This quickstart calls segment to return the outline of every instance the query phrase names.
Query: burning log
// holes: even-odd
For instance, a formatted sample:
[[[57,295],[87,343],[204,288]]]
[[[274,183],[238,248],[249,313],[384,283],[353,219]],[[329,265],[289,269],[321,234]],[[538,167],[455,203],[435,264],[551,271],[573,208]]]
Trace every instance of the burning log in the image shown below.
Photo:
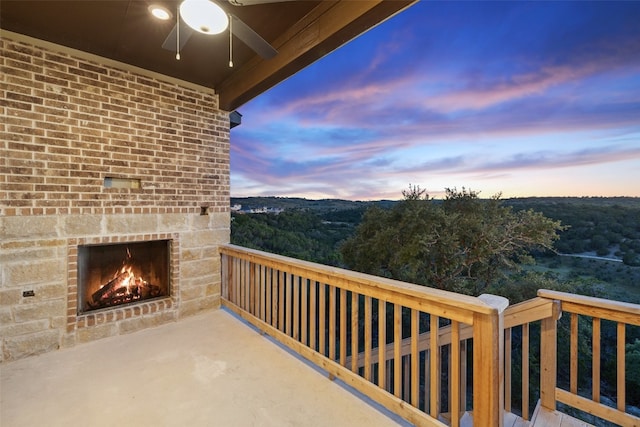
[[[158,286],[151,284],[139,277],[135,277],[130,271],[123,271],[91,295],[92,302],[87,303],[90,309],[102,308],[144,299],[156,297],[163,295],[162,289]]]
[[[107,305],[109,301],[121,294],[122,292],[127,293],[127,285],[131,279],[131,273],[127,271],[121,273],[101,288],[92,294],[92,300],[95,305],[102,306]]]

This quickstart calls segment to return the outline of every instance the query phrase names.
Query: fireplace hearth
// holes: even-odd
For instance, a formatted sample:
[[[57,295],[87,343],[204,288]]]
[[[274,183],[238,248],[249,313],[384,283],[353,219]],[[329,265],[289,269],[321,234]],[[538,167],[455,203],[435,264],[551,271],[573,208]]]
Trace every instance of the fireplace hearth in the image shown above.
[[[102,310],[120,306],[170,296],[170,240],[154,240],[156,241],[135,242],[78,246],[78,315],[96,310]]]

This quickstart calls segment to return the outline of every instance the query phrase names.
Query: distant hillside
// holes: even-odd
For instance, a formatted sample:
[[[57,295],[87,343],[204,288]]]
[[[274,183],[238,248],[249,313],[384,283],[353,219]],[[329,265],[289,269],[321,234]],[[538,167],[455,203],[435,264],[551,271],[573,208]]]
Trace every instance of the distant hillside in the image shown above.
[[[243,210],[258,209],[266,207],[280,209],[289,209],[323,211],[333,211],[355,209],[376,205],[380,207],[389,207],[398,201],[391,200],[363,201],[355,201],[339,199],[312,199],[289,197],[270,197],[231,197],[231,206],[241,204]],[[556,205],[573,206],[598,206],[605,207],[618,206],[626,208],[640,209],[640,197],[526,197],[524,198],[517,198],[503,199],[504,203],[517,209],[522,208],[536,208],[540,206],[552,206]]]
[[[528,208],[536,206],[551,206],[555,205],[576,206],[596,206],[605,207],[618,206],[627,208],[640,209],[640,197],[526,197],[524,198],[518,198],[504,199],[505,203],[515,207],[524,206]]]
[[[271,197],[245,197],[243,198],[231,197],[231,206],[237,205],[241,205],[244,212],[252,209],[271,208],[287,210],[307,210],[322,213],[326,212],[366,208],[373,205],[377,205],[383,207],[393,205],[394,201],[385,200],[375,201],[355,201],[336,199],[325,199],[315,200],[303,198]]]

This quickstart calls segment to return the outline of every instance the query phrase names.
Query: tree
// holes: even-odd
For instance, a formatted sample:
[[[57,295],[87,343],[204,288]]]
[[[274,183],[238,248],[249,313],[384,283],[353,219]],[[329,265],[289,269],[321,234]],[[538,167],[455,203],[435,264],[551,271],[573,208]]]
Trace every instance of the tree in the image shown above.
[[[535,249],[552,249],[553,242],[558,238],[557,232],[563,229],[560,223],[531,210],[514,211],[502,204],[499,193],[487,200],[479,198],[478,193],[470,190],[446,189],[446,199],[441,202],[429,198],[428,194],[417,186],[403,192],[404,199],[390,209],[371,208],[364,213],[363,220],[353,236],[345,242],[341,249],[344,261],[348,267],[358,271],[448,290],[476,295],[510,271],[518,271],[520,262],[531,261],[530,252]]]
[[[634,342],[626,345],[627,380],[627,395],[632,404],[637,405],[640,403],[640,339],[636,339]]]

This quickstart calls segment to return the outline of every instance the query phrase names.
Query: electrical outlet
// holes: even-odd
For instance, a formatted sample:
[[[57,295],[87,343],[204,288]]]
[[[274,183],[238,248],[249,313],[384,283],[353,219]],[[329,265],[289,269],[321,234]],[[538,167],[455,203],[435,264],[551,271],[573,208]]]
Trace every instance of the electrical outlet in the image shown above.
[[[35,296],[35,294],[34,290],[25,290],[27,291],[23,291],[23,297],[31,297]]]

